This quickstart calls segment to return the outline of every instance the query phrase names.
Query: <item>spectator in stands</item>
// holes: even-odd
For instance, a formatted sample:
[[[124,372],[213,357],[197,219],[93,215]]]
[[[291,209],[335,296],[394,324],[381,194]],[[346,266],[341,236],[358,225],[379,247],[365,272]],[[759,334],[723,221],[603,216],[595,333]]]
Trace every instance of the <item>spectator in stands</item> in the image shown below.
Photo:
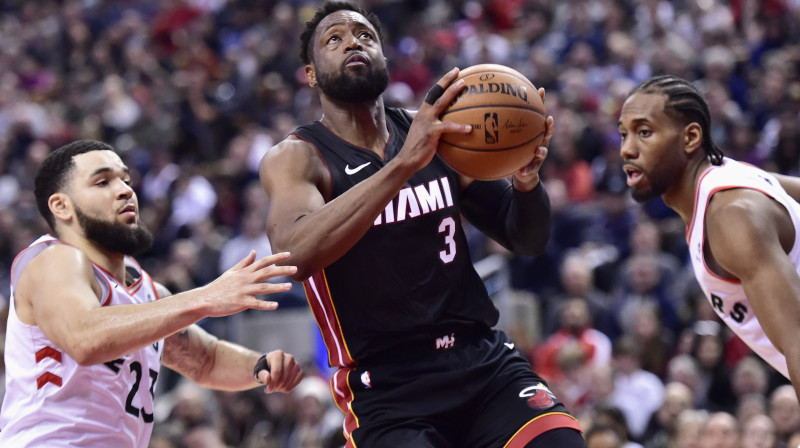
[[[687,409],[679,415],[676,428],[675,446],[683,448],[702,448],[700,444],[701,437],[706,423],[709,418],[708,412],[704,410],[692,409]]]
[[[772,392],[769,397],[769,407],[768,414],[774,423],[778,441],[782,443],[786,443],[791,435],[800,430],[800,406],[796,395],[791,385],[781,385]]]
[[[646,448],[666,448],[675,446],[678,419],[681,413],[688,409],[693,409],[693,397],[692,392],[685,384],[676,382],[666,384],[664,392],[664,399],[661,405],[651,419],[647,429],[642,439]]]
[[[734,416],[726,412],[717,412],[710,415],[702,429],[700,435],[700,448],[739,448],[740,438],[740,428]]]
[[[594,424],[586,433],[585,437],[587,444],[587,448],[624,448],[623,440],[614,428],[610,426]]]
[[[638,341],[629,336],[623,336],[614,341],[613,352],[613,363],[615,372],[614,381],[614,391],[612,395],[612,403],[622,411],[629,427],[632,438],[636,440],[643,436],[650,418],[662,403],[664,391],[664,385],[656,375],[641,368],[641,354],[644,349]]]
[[[741,446],[751,448],[774,448],[777,440],[776,438],[775,425],[767,415],[763,414],[757,414],[746,420],[742,428]]]

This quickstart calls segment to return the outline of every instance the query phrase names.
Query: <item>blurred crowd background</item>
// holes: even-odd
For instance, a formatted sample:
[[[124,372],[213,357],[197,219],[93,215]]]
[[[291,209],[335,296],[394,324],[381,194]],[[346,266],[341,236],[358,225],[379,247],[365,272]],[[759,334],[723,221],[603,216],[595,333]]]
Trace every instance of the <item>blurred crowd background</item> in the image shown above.
[[[554,210],[553,234],[546,253],[536,258],[512,256],[470,228],[473,259],[502,311],[501,326],[583,424],[590,447],[797,447],[800,439],[800,406],[788,382],[753,354],[718,321],[694,280],[689,266],[682,222],[658,199],[642,206],[631,201],[620,166],[617,121],[621,103],[636,84],[653,74],[672,73],[694,81],[708,100],[713,120],[712,134],[726,155],[784,174],[800,175],[800,0],[366,0],[358,3],[379,16],[388,32],[385,45],[392,81],[384,97],[387,105],[416,109],[430,86],[451,67],[493,62],[514,67],[547,91],[547,106],[557,125],[542,175]],[[131,169],[144,220],[157,238],[152,250],[138,259],[155,279],[177,293],[207,283],[254,248],[263,256],[271,250],[265,234],[266,198],[258,182],[257,167],[264,154],[298,125],[321,117],[317,94],[308,87],[298,55],[299,34],[319,3],[292,0],[6,0],[0,2],[0,301],[7,302],[9,268],[15,254],[48,229],[36,210],[31,184],[38,165],[48,152],[74,139],[99,139],[115,146]],[[283,336],[316,346],[300,354],[309,376],[293,394],[212,393],[164,374],[160,386],[153,447],[341,447],[341,414],[332,404],[312,325],[283,325]],[[253,333],[270,332],[269,325],[244,326],[245,316],[201,322],[210,332],[236,340],[254,341]],[[282,307],[270,315],[307,315],[301,286],[292,293],[274,297]]]

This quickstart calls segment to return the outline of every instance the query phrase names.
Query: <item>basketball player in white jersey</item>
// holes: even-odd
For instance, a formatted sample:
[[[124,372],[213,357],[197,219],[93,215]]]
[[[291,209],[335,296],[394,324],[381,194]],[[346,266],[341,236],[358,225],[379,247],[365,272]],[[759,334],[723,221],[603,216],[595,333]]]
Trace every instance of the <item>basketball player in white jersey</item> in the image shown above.
[[[137,198],[131,187],[128,169],[112,148],[104,143],[86,140],[74,142],[56,150],[43,161],[35,180],[35,194],[40,212],[54,232],[40,238],[17,256],[12,266],[10,311],[5,345],[6,393],[0,413],[0,447],[147,447],[153,426],[153,397],[161,362],[204,386],[225,390],[243,390],[265,385],[265,392],[290,391],[303,375],[293,357],[278,350],[265,355],[213,337],[194,323],[204,317],[229,315],[246,309],[273,310],[278,304],[257,299],[256,295],[286,291],[291,285],[264,283],[269,278],[295,273],[295,267],[276,267],[272,264],[288,259],[286,252],[256,260],[254,252],[206,286],[172,296],[149,277],[130,255],[149,247],[153,237],[140,224]]]
[[[800,396],[800,300],[800,206],[780,183],[798,182],[782,176],[777,177],[760,169],[725,157],[711,139],[709,110],[706,102],[692,84],[676,76],[659,76],[647,80],[635,88],[624,103],[618,125],[622,140],[620,153],[629,185],[636,200],[644,201],[661,196],[666,204],[679,214],[687,226],[687,240],[695,275],[716,313],[753,351],[794,383],[795,392]]]

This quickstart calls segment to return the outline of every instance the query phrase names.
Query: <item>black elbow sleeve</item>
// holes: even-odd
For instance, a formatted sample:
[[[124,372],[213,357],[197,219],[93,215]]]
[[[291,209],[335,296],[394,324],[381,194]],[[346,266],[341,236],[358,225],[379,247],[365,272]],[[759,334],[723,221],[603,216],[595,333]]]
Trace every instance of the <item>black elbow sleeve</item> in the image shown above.
[[[536,188],[528,192],[519,192],[507,181],[484,182],[475,181],[464,191],[462,203],[462,213],[474,226],[511,251],[523,255],[536,255],[543,251],[549,238],[551,226],[549,198],[543,184],[539,183]]]

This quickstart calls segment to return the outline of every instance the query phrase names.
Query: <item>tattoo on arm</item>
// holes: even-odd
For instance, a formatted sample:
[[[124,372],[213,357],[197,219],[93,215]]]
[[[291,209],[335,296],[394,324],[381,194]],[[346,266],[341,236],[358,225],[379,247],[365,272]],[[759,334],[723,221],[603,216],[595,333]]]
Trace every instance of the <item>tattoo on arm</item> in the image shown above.
[[[207,333],[197,325],[192,325],[167,338],[165,342],[162,362],[165,365],[194,380],[199,379],[212,370],[215,359],[215,351],[217,347],[217,338]]]

